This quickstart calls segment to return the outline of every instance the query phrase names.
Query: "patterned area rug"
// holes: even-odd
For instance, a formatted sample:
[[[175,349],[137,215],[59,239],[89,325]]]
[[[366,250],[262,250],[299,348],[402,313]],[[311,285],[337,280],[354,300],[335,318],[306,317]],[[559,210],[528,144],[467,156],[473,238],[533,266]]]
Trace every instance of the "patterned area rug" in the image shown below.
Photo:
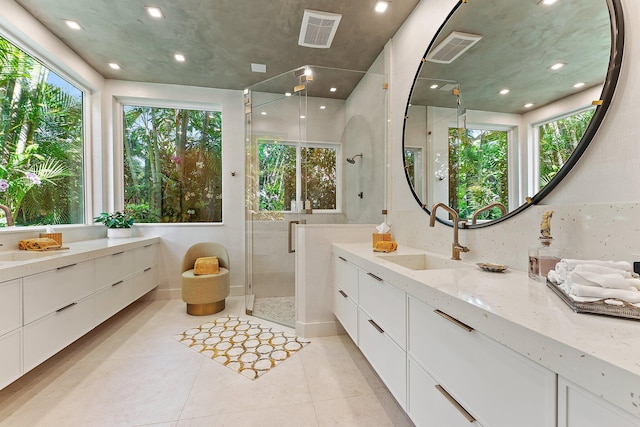
[[[256,379],[306,346],[310,341],[237,316],[225,316],[203,324],[174,336],[178,341],[251,379]]]

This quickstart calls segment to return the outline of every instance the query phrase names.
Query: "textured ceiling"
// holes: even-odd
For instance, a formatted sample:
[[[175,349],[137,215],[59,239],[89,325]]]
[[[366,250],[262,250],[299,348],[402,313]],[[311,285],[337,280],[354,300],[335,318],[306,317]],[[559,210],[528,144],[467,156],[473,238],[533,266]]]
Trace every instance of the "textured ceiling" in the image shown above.
[[[114,79],[232,89],[240,89],[304,65],[310,64],[354,70],[366,71],[413,9],[419,0],[400,0],[393,2],[385,15],[373,12],[374,0],[103,0],[15,0],[25,9],[106,78]],[[304,47],[297,45],[304,9],[343,14],[330,50]],[[154,20],[146,15],[145,5],[159,6],[166,17],[161,20]],[[82,25],[84,31],[73,31],[66,26],[64,19],[74,19]],[[266,64],[268,73],[253,73],[250,69],[251,62]],[[179,64],[172,58],[175,52],[183,53],[188,60]],[[107,62],[117,62],[123,69],[115,72],[108,67]]]

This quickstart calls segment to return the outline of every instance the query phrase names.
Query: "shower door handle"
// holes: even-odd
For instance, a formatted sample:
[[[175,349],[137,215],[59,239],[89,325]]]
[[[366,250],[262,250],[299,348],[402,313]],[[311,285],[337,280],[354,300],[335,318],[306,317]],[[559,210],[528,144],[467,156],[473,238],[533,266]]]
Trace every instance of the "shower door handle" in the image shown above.
[[[293,221],[289,221],[288,230],[288,253],[295,253],[294,245],[293,245],[292,241],[292,237],[293,233],[292,232],[293,224],[306,224],[306,220],[297,220]]]

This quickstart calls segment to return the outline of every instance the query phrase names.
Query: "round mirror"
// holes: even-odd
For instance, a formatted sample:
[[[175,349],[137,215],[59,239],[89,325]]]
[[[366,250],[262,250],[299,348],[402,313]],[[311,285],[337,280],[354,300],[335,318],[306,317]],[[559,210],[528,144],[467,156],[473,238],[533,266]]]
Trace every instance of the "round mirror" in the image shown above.
[[[407,179],[416,200],[428,214],[434,203],[443,202],[455,209],[468,228],[482,227],[500,222],[541,201],[573,167],[587,147],[602,121],[613,96],[621,65],[623,41],[623,19],[619,0],[493,0],[489,2],[471,0],[458,3],[438,32],[421,61],[406,109],[403,136],[404,165]],[[450,214],[438,209],[438,221],[450,224]]]

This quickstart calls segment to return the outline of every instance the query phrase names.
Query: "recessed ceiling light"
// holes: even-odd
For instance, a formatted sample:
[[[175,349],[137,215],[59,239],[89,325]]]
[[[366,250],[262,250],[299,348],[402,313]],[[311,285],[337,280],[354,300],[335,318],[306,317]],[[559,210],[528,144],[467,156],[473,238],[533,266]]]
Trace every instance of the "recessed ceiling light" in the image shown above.
[[[82,28],[78,22],[73,20],[65,20],[66,25],[70,28],[74,30],[81,30]]]
[[[306,77],[307,76],[311,76],[313,75],[313,71],[309,68],[306,68],[304,73]]]
[[[438,84],[434,84],[430,86],[430,89],[436,89],[440,86]]]
[[[300,114],[300,119],[305,119],[306,117],[307,116],[301,115]]]
[[[321,105],[320,108],[321,110],[325,110],[326,108],[326,106],[325,105]]]
[[[580,83],[576,83],[573,87],[575,88],[579,88],[585,86],[585,83],[583,82],[578,82]]]
[[[108,63],[109,67],[114,70],[120,70],[121,68],[119,64],[111,62],[112,63]]]
[[[550,5],[556,2],[558,0],[542,0],[538,3],[541,4],[546,5]]]
[[[160,19],[164,18],[163,12],[162,11],[159,7],[151,6],[146,6],[147,13],[152,17],[156,19]]]
[[[555,70],[557,70],[561,68],[566,64],[563,63],[557,63],[553,65],[550,68],[550,69]]]
[[[286,91],[285,96],[290,97],[292,94],[293,93],[287,92]]]
[[[251,64],[251,70],[252,72],[261,73],[266,73],[267,69],[266,68],[266,64],[252,63]]]
[[[511,91],[508,89],[504,89],[499,92],[501,95],[505,95],[509,93]]]
[[[262,113],[261,111],[261,115],[267,115],[267,112],[263,111]]]
[[[186,59],[184,55],[179,53],[176,53],[174,56],[175,60],[179,62],[184,62]]]
[[[529,108],[533,106],[535,104],[531,103],[528,103],[524,105],[525,108]]]
[[[389,2],[380,0],[381,1],[377,1],[375,5],[374,10],[379,13],[384,13],[387,9],[389,5]]]
[[[337,90],[337,88],[336,87],[332,87],[331,89],[330,87],[330,92],[336,92]]]

